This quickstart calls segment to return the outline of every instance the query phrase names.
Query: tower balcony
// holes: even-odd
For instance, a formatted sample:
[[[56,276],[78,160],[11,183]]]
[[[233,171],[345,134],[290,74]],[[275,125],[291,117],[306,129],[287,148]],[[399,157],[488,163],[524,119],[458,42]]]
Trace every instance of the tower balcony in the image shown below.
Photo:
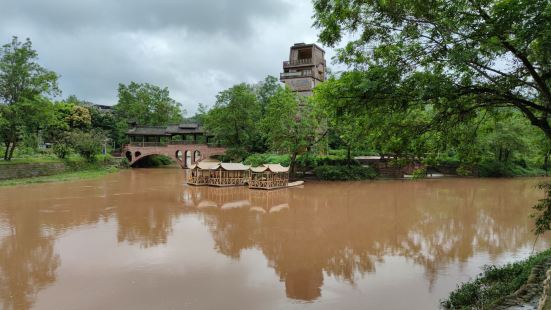
[[[292,72],[288,72],[280,73],[280,80],[295,78],[306,77],[313,77],[313,73],[312,70],[302,70],[304,71]]]
[[[312,58],[306,58],[304,59],[298,59],[294,60],[286,61],[283,62],[283,67],[286,68],[304,66],[314,66]]]

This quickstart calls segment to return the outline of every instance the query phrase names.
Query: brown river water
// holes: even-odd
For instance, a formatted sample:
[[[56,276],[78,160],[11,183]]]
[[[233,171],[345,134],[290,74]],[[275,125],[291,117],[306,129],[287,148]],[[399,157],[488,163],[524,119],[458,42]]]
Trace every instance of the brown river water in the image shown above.
[[[459,284],[478,274],[484,264],[506,263],[530,255],[534,239],[531,230],[530,208],[543,194],[534,186],[543,179],[453,179],[406,181],[342,182],[337,183],[307,182],[303,188],[291,188],[267,192],[242,188],[191,187],[184,185],[183,171],[178,169],[136,169],[113,174],[97,180],[17,186],[0,188],[0,309],[373,309],[438,309],[439,301]],[[535,244],[536,249],[548,248],[551,238],[543,238]]]

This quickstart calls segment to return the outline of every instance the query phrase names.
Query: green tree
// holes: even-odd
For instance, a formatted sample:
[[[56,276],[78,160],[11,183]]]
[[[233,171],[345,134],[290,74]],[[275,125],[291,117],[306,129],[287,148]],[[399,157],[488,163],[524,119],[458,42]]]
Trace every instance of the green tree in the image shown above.
[[[319,141],[318,121],[315,108],[311,101],[304,97],[299,97],[288,88],[279,88],[270,99],[266,110],[266,114],[262,122],[262,128],[266,135],[271,150],[275,151],[284,152],[290,155],[290,174],[294,176],[297,156],[308,151],[311,147]]]
[[[105,133],[97,129],[93,129],[89,131],[74,130],[68,134],[68,139],[70,146],[84,158],[89,162],[94,162],[96,159],[96,155],[100,154],[102,147],[106,141]]]
[[[321,30],[319,37],[323,43],[334,46],[345,38],[354,38],[338,51],[338,61],[362,69],[379,66],[389,71],[399,73],[398,92],[356,98],[355,105],[371,104],[374,98],[379,104],[382,96],[395,99],[385,104],[395,107],[424,104],[435,110],[434,121],[462,121],[476,110],[511,107],[521,112],[530,122],[551,138],[551,128],[548,116],[551,110],[551,3],[546,0],[514,0],[508,1],[488,0],[428,1],[314,0],[315,24]],[[378,78],[383,82],[389,77],[383,75]]]
[[[260,116],[260,105],[256,95],[251,86],[243,83],[234,86],[217,94],[217,100],[214,106],[208,113],[204,119],[206,128],[212,134],[223,144],[229,148],[229,153],[236,159],[243,159],[249,152],[258,152],[259,148],[262,144],[259,130]]]
[[[42,96],[47,95],[56,95],[60,93],[57,84],[57,74],[44,68],[37,63],[38,54],[32,47],[32,42],[28,39],[24,42],[20,42],[17,37],[13,37],[11,43],[4,45],[0,50],[0,102],[5,104],[1,108],[4,120],[1,125],[0,132],[1,139],[5,145],[4,160],[11,160],[14,151],[22,136],[26,133],[34,133],[38,131],[51,115],[51,102]]]
[[[269,75],[261,82],[256,85],[255,86],[256,93],[260,104],[261,114],[263,116],[266,112],[266,108],[270,100],[282,87],[277,78],[273,76]]]
[[[114,115],[115,121],[111,131],[111,138],[118,144],[122,144],[126,139],[125,134],[130,123],[134,123],[142,125],[164,126],[170,124],[176,124],[182,122],[185,112],[182,108],[181,104],[171,98],[168,88],[161,88],[152,84],[131,82],[129,85],[119,84],[118,91],[118,102],[114,107]]]
[[[432,112],[419,105],[415,106],[411,105],[406,109],[398,104],[400,93],[399,85],[400,81],[398,71],[391,71],[375,66],[366,71],[352,71],[343,73],[339,78],[332,77],[314,90],[314,99],[325,114],[329,126],[348,150],[349,162],[351,151],[361,149],[371,149],[383,156],[388,155],[413,159],[423,155],[436,146],[430,141],[435,139],[429,130],[431,128],[430,119]],[[358,98],[364,98],[371,97],[370,101],[361,105],[357,103]]]
[[[184,112],[180,103],[171,98],[168,88],[161,88],[157,86],[146,83],[141,84],[132,82],[129,85],[119,84],[118,91],[118,104],[114,107],[116,116],[122,120],[135,122],[141,125],[162,125],[175,124],[182,121]]]

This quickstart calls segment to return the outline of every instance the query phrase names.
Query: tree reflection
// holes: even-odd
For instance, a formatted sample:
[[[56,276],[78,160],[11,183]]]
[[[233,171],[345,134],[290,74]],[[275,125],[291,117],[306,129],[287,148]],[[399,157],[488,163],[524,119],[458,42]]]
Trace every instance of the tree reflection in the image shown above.
[[[54,237],[50,235],[41,228],[40,221],[36,211],[27,209],[17,211],[18,215],[12,214],[3,218],[9,221],[7,227],[11,228],[8,234],[0,239],[0,300],[2,304],[2,309],[28,309],[32,307],[37,292],[55,281],[55,272],[60,263],[59,257],[54,251]]]
[[[402,256],[423,267],[430,287],[435,283],[439,270],[454,262],[464,263],[482,248],[495,258],[507,251],[513,251],[533,241],[524,207],[527,201],[534,200],[535,190],[529,185],[519,189],[518,184],[510,182],[498,187],[489,185],[485,187],[472,186],[471,180],[456,180],[452,189],[448,183],[435,182],[373,183],[368,186],[360,183],[336,183],[331,186],[308,185],[303,189],[284,189],[271,192],[227,189],[223,196],[219,188],[186,188],[184,204],[197,207],[203,215],[205,223],[210,229],[218,251],[236,259],[243,249],[254,248],[260,249],[285,285],[288,298],[310,301],[320,297],[324,273],[354,285],[358,278],[376,270],[376,263],[384,261],[386,256]],[[237,201],[250,203],[233,208],[222,207]]]

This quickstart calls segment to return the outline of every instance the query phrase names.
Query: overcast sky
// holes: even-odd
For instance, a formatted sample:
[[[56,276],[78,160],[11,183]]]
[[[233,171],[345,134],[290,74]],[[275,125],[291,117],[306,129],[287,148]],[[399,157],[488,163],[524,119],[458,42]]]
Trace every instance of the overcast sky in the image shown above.
[[[218,92],[240,82],[254,83],[261,80],[267,75],[278,76],[282,68],[282,61],[288,58],[289,48],[295,42],[317,42],[317,30],[312,27],[312,6],[309,0],[79,0],[0,0],[2,13],[0,21],[0,38],[2,44],[8,43],[14,35],[24,38],[29,37],[39,54],[39,63],[61,75],[59,82],[64,98],[73,94],[82,99],[101,104],[113,105],[117,102],[117,83],[146,82],[169,88],[172,97],[183,104],[189,115],[195,112],[198,102],[212,105]],[[328,64],[333,52],[325,47]]]

